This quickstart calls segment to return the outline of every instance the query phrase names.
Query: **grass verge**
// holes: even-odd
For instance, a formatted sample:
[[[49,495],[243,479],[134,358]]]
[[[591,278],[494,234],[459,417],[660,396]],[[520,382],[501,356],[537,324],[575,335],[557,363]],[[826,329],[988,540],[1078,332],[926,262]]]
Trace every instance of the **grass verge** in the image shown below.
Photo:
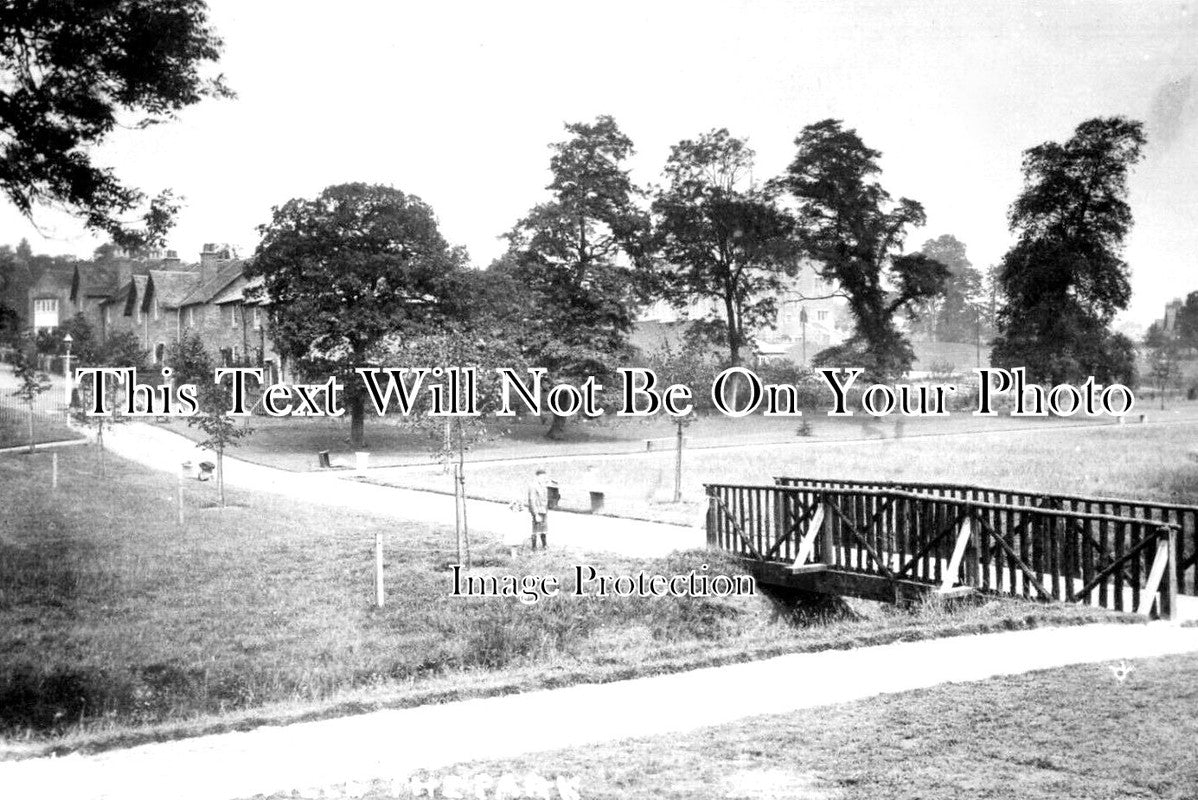
[[[1198,780],[1198,662],[1191,654],[1136,661],[1123,681],[1105,664],[1076,666],[870,698],[832,707],[755,718],[688,734],[625,740],[507,760],[471,763],[423,778],[534,773],[552,781],[556,775],[576,779],[587,798],[716,800],[731,797],[857,800],[952,800],[969,796],[1002,800],[1067,800],[1073,798],[1152,798],[1192,800]],[[369,800],[412,797],[411,793],[376,784],[360,796]]]
[[[714,554],[698,551],[650,561],[563,553],[525,554],[512,561],[493,542],[476,542],[479,574],[558,575],[568,591],[527,606],[513,599],[450,597],[453,529],[360,514],[268,495],[231,491],[229,508],[216,508],[212,483],[187,482],[185,525],[175,525],[176,478],[112,458],[103,477],[91,446],[59,452],[59,489],[49,488],[49,457],[0,456],[0,730],[9,756],[102,747],[357,711],[652,674],[790,652],[1045,624],[1066,624],[1112,618],[1105,611],[996,600],[954,610],[930,606],[911,612],[871,604],[802,606],[763,596],[719,598],[569,596],[572,565],[589,562],[602,572],[676,574],[708,564],[712,574],[734,570]],[[372,552],[376,531],[385,539],[388,605],[373,609]]]

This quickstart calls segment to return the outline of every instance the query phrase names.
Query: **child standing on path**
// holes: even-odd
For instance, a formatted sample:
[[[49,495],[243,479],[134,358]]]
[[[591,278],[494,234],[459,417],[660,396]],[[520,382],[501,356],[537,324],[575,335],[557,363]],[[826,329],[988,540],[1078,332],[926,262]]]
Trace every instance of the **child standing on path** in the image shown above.
[[[532,519],[532,550],[537,550],[537,537],[540,536],[541,547],[547,550],[547,522],[548,500],[548,486],[549,482],[545,468],[538,468],[534,477],[528,486],[527,499],[527,507]]]

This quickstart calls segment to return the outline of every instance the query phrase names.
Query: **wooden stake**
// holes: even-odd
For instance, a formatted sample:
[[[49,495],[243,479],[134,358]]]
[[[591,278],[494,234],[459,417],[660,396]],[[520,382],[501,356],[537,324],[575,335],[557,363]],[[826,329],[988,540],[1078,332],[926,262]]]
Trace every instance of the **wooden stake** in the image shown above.
[[[681,501],[682,458],[683,444],[683,425],[681,421],[677,422],[675,474],[675,481],[673,502],[677,503]]]
[[[184,524],[183,482],[183,471],[180,469],[177,480],[177,523],[181,528]]]
[[[380,608],[384,607],[385,600],[384,587],[383,556],[383,538],[381,529],[377,529],[375,539],[375,571],[376,593],[376,605]]]
[[[57,452],[52,452],[52,488],[56,489],[58,485],[58,463]]]

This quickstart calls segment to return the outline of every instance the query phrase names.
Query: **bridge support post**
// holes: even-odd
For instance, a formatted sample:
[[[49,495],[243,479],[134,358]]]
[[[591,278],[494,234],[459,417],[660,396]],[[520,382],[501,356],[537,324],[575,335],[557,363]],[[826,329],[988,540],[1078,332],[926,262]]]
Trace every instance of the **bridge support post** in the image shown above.
[[[1154,603],[1157,603],[1158,615],[1163,619],[1171,619],[1175,613],[1177,591],[1176,582],[1176,528],[1169,526],[1164,529],[1158,540],[1155,555],[1137,613],[1143,615],[1150,615]],[[1159,603],[1157,600],[1158,590],[1160,594]]]

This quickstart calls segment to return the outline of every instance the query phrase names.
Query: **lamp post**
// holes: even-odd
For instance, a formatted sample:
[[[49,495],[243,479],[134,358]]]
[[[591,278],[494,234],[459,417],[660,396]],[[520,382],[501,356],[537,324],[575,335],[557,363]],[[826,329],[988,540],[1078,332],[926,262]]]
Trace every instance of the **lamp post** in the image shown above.
[[[807,329],[808,315],[805,306],[800,306],[800,317],[802,336],[802,359],[804,367],[808,366],[807,357]]]
[[[71,346],[74,338],[68,332],[63,339],[66,349],[64,358],[65,400],[66,412],[69,417],[72,396],[73,383],[70,363],[71,359]]]

